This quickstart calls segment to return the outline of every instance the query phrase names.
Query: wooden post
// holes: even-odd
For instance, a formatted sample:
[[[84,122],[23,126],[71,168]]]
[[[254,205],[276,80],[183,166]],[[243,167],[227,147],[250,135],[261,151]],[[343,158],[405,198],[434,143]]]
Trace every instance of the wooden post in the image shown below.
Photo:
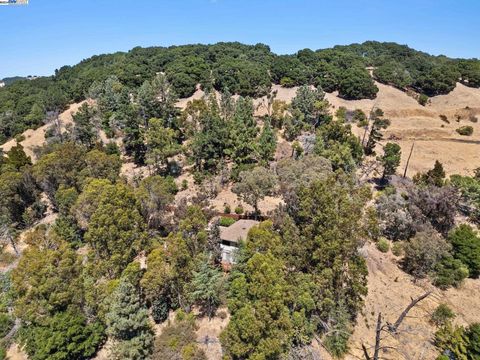
[[[408,157],[404,172],[403,177],[404,179],[406,176],[409,164],[410,159],[412,155],[415,143],[415,140],[413,140],[413,141],[409,155],[409,157]]]

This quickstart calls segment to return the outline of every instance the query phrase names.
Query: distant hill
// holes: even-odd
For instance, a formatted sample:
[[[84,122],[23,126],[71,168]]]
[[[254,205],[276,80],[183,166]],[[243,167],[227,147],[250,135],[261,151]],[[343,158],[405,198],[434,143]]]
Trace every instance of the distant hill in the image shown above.
[[[447,94],[454,89],[458,81],[469,87],[480,87],[480,61],[475,59],[454,59],[443,56],[433,56],[399,44],[369,41],[364,43],[317,50],[303,49],[292,55],[277,55],[265,44],[247,45],[235,42],[206,45],[191,45],[164,47],[135,48],[127,52],[93,56],[74,66],[65,66],[55,71],[55,76],[38,78],[31,81],[18,81],[0,89],[0,140],[10,138],[30,127],[40,126],[43,122],[38,115],[38,109],[45,111],[63,109],[70,103],[82,101],[92,86],[114,76],[128,88],[134,92],[147,80],[151,79],[159,72],[164,72],[179,97],[190,97],[195,91],[197,84],[201,84],[202,88],[226,91],[244,96],[257,97],[265,95],[273,83],[288,87],[304,85],[314,85],[328,92],[337,91],[341,98],[352,100],[376,98],[378,88],[373,81],[394,86],[402,90],[410,90],[429,96]]]
[[[14,77],[8,77],[1,80],[0,81],[1,82],[2,82],[7,86],[17,81],[23,80],[27,78],[24,77],[16,76]]]
[[[16,76],[14,77],[7,77],[3,79],[0,80],[0,84],[1,83],[3,82],[5,86],[7,86],[19,81],[24,80],[33,80],[39,78],[38,76],[30,76],[24,77],[20,76]]]

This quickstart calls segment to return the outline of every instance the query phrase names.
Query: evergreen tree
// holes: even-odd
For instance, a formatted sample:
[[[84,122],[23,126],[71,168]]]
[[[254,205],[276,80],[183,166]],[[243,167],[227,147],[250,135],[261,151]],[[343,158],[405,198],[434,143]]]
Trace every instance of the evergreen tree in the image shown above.
[[[255,155],[257,152],[257,148],[256,139],[258,132],[257,124],[253,116],[253,104],[251,99],[240,97],[237,101],[233,118],[230,124],[229,143],[227,153],[237,166],[244,164],[250,164],[255,162]]]
[[[277,140],[276,135],[271,126],[270,121],[266,120],[258,141],[258,151],[261,163],[267,163],[273,159],[276,149],[277,145]]]
[[[122,278],[117,288],[112,295],[110,310],[106,315],[107,333],[114,341],[114,345],[112,351],[114,359],[123,360],[143,360],[148,358],[152,352],[153,342],[153,332],[149,323],[147,309],[142,303],[138,289],[129,281],[125,278]]]
[[[95,109],[91,107],[85,102],[79,109],[77,113],[72,116],[74,124],[73,132],[72,136],[74,141],[78,143],[83,145],[89,149],[92,148],[97,140],[97,133],[95,125],[96,117]]]
[[[21,169],[23,166],[32,164],[31,159],[29,156],[27,156],[22,145],[21,144],[17,142],[15,146],[13,146],[7,153],[6,151],[7,160],[5,161],[5,165],[9,165],[12,169],[17,170]]]
[[[383,129],[385,129],[390,125],[390,121],[387,119],[382,119],[375,116],[372,125],[367,142],[364,149],[365,155],[369,156],[371,155],[375,155],[375,147],[377,143],[383,139],[383,135],[381,131]]]
[[[198,171],[202,171],[206,170],[215,172],[227,152],[228,136],[228,130],[224,121],[220,116],[219,110],[215,99],[210,99],[208,106],[208,110],[201,113],[199,117],[199,128],[196,132],[192,140],[191,149],[192,157],[195,163],[195,166]]]
[[[145,224],[139,210],[139,205],[131,188],[123,184],[117,184],[115,185],[105,185],[101,191],[98,200],[98,206],[94,207],[94,211],[91,216],[85,236],[86,241],[93,247],[96,259],[92,259],[101,272],[106,272],[112,277],[118,275],[128,263],[130,263],[140,250],[142,246],[146,241]]]
[[[219,269],[211,267],[209,263],[204,261],[196,272],[193,273],[193,277],[191,285],[192,289],[191,295],[193,300],[201,307],[202,312],[210,318],[215,315],[216,308],[221,304],[221,296],[223,284],[223,277],[222,273]]]
[[[384,168],[382,179],[383,179],[387,176],[395,174],[396,170],[400,164],[401,156],[401,149],[399,145],[394,143],[388,143],[383,147],[384,152],[383,156],[379,157],[379,159]]]
[[[60,312],[49,318],[44,326],[36,326],[28,327],[22,332],[21,340],[31,360],[85,360],[93,357],[104,340],[104,327],[98,322],[88,323],[83,315],[79,310],[73,308],[64,312]]]
[[[162,167],[168,169],[168,159],[173,156],[179,153],[182,147],[176,142],[176,134],[174,130],[163,126],[163,121],[159,119],[153,118],[149,122],[149,126],[145,134],[145,140],[147,148],[146,155],[148,164],[153,166],[156,172],[159,173],[162,171]]]

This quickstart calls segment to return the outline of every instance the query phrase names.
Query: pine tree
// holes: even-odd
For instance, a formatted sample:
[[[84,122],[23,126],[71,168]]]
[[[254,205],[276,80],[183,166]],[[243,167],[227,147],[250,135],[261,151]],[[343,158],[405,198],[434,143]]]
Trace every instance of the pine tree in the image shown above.
[[[390,125],[390,121],[386,119],[375,118],[369,135],[367,143],[364,149],[365,155],[369,156],[371,155],[375,155],[375,147],[378,142],[382,140],[383,136],[381,130],[386,128]]]
[[[73,115],[73,121],[75,125],[73,129],[73,137],[74,141],[87,147],[88,148],[92,148],[95,143],[97,139],[97,132],[95,128],[95,118],[96,114],[95,109],[84,103],[76,114]]]
[[[149,122],[149,127],[145,133],[147,149],[146,155],[148,164],[153,166],[157,174],[160,173],[163,167],[168,169],[168,159],[173,156],[179,153],[182,147],[177,142],[175,138],[175,130],[163,126],[163,121],[153,117]]]
[[[381,157],[379,157],[379,160],[382,164],[384,168],[384,172],[383,173],[382,178],[383,180],[386,176],[395,174],[396,170],[400,163],[401,157],[401,149],[399,145],[394,143],[387,143],[384,147],[384,155]]]
[[[267,120],[263,128],[258,141],[259,143],[258,150],[259,156],[261,161],[266,163],[272,160],[274,156],[277,144],[277,139],[275,133],[272,128],[269,121]]]
[[[148,313],[140,298],[138,289],[130,282],[126,279],[122,278],[118,287],[113,294],[109,312],[106,316],[107,330],[107,334],[114,340],[115,344],[112,349],[114,359],[123,360],[143,360],[149,357],[152,352],[153,342],[153,332],[149,324]]]
[[[237,101],[235,111],[230,127],[230,139],[227,153],[235,163],[236,165],[247,164],[255,163],[255,156],[257,148],[256,140],[258,129],[253,114],[253,104],[251,99],[239,98]]]

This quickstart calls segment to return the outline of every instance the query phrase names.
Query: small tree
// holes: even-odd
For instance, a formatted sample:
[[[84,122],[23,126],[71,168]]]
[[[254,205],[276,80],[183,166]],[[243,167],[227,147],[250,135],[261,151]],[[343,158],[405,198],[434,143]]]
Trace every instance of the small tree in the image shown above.
[[[254,207],[255,213],[259,214],[258,202],[268,195],[272,194],[277,182],[276,178],[272,172],[262,167],[256,167],[250,171],[244,171],[240,173],[240,181],[234,185],[232,191],[248,204]]]
[[[455,314],[452,310],[448,305],[441,303],[435,310],[432,314],[431,317],[431,321],[434,325],[439,326],[444,326],[448,322],[455,318]]]
[[[383,147],[384,155],[381,157],[379,159],[384,168],[384,171],[382,177],[382,181],[387,176],[395,174],[396,170],[400,164],[401,156],[401,149],[399,145],[394,143],[388,143]]]
[[[375,116],[370,132],[367,142],[364,148],[365,155],[369,156],[371,155],[375,155],[375,147],[378,142],[382,140],[383,136],[381,130],[386,128],[390,125],[390,121],[387,119],[380,119]]]
[[[149,324],[147,308],[143,306],[140,298],[138,289],[124,277],[113,294],[109,312],[106,317],[108,335],[114,340],[115,344],[112,350],[114,358],[120,360],[126,359],[133,360],[142,360],[148,358],[152,352],[153,340],[153,332]]]

